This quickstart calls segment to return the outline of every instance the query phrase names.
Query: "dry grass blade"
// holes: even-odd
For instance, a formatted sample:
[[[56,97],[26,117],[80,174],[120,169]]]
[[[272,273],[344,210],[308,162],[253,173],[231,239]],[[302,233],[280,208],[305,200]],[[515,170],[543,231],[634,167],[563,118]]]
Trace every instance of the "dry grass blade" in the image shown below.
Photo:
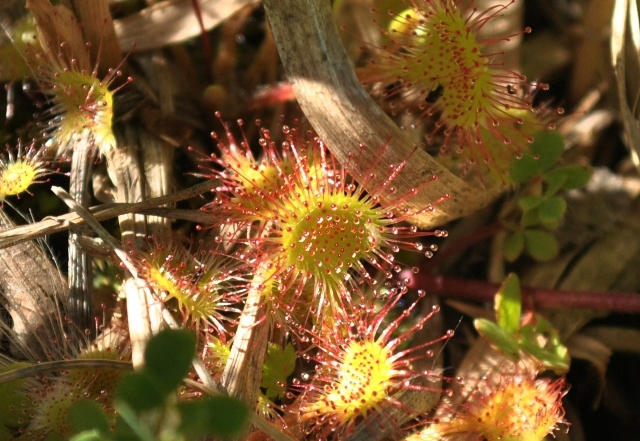
[[[0,249],[0,288],[2,292],[2,300],[13,321],[13,328],[7,335],[13,335],[15,340],[11,342],[11,352],[15,357],[26,358],[32,356],[43,358],[52,350],[43,338],[65,342],[63,325],[60,318],[62,306],[68,298],[67,284],[57,268],[40,247],[33,242],[26,242],[16,246]],[[4,212],[0,210],[0,228],[6,228],[13,225]],[[61,344],[56,349],[63,353],[65,344]]]
[[[121,52],[116,36],[112,18],[109,9],[109,5],[107,0],[93,0],[88,2],[84,0],[73,0],[73,6],[79,21],[83,26],[83,33],[85,38],[91,45],[89,49],[92,59],[98,62],[98,69],[101,76],[107,75],[108,69],[118,67],[123,59]]]
[[[638,65],[638,49],[640,45],[638,41],[640,33],[638,18],[638,9],[635,1],[621,0],[616,0],[612,20],[611,50],[612,64],[615,71],[621,115],[623,120],[631,152],[631,157],[636,167],[640,167],[640,126],[629,105],[628,96],[636,96],[636,101],[640,90],[632,91],[628,90],[627,81],[627,76],[633,74],[628,71],[628,61],[629,53],[632,52],[635,58],[634,63]],[[633,38],[638,45],[634,51],[628,51],[626,47],[628,43],[627,36],[628,27]]]
[[[185,210],[163,209],[157,207],[193,197],[211,190],[218,184],[216,180],[211,180],[172,194],[149,199],[136,203],[119,203],[105,204],[88,209],[98,221],[103,221],[111,218],[130,213],[144,213],[148,211],[155,215],[190,220],[202,223],[211,222],[211,216],[207,213]],[[0,249],[15,245],[51,234],[65,231],[74,225],[81,225],[85,222],[75,212],[54,217],[48,217],[38,222],[22,226],[12,226],[0,231]]]

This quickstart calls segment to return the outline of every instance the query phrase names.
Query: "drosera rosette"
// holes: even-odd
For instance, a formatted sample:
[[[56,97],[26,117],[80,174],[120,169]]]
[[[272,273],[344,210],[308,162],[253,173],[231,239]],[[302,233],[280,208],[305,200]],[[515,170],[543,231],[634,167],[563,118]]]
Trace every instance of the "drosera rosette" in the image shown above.
[[[4,200],[8,196],[14,196],[26,192],[32,184],[43,182],[41,178],[51,172],[47,166],[47,161],[43,158],[42,150],[37,148],[33,142],[25,146],[19,141],[17,149],[13,149],[8,146],[5,155],[0,156],[0,200]]]
[[[498,383],[494,385],[486,384],[483,388],[475,390],[461,409],[450,419],[435,422],[418,433],[407,438],[408,441],[432,441],[447,440],[451,436],[462,434],[473,434],[488,441],[541,441],[563,426],[568,428],[568,423],[564,418],[562,399],[568,390],[564,377],[553,379],[538,376],[535,372],[531,373],[527,372],[521,373],[517,372],[509,375],[502,375]]]
[[[207,335],[211,333],[225,340],[231,328],[235,326],[235,320],[240,311],[239,307],[246,293],[247,282],[243,271],[244,263],[233,257],[225,255],[214,250],[205,250],[202,243],[192,252],[186,249],[178,239],[170,238],[150,238],[150,246],[148,251],[137,251],[133,260],[139,271],[139,277],[147,283],[169,310],[173,310],[182,317],[182,324],[203,332]]]
[[[220,112],[216,112],[216,116],[220,120],[225,132],[226,142],[221,139],[214,131],[211,136],[216,141],[221,155],[212,154],[209,158],[223,170],[208,174],[203,174],[204,177],[213,177],[221,181],[221,185],[216,188],[218,195],[213,204],[220,206],[225,214],[232,217],[231,221],[236,231],[242,231],[255,222],[265,224],[269,219],[262,216],[264,210],[267,216],[271,214],[271,210],[265,200],[271,197],[276,197],[286,184],[285,177],[293,172],[291,160],[285,156],[287,152],[278,152],[268,130],[261,130],[262,136],[259,142],[263,150],[263,155],[257,159],[251,149],[250,143],[243,131],[244,122],[238,119],[237,123],[242,133],[240,139],[234,135],[229,124],[223,121]],[[256,126],[261,127],[261,121],[256,119]],[[233,202],[233,208],[227,202],[230,198]],[[212,208],[211,204],[207,209]]]
[[[464,158],[472,164],[483,163],[494,168],[494,152],[487,145],[487,135],[494,137],[512,154],[525,150],[531,139],[530,135],[511,128],[524,123],[524,119],[517,113],[533,111],[532,102],[527,94],[520,94],[520,90],[528,88],[525,77],[491,60],[498,54],[489,52],[491,45],[514,37],[519,34],[492,39],[478,38],[478,31],[511,4],[493,6],[485,11],[478,11],[470,1],[465,7],[458,0],[404,0],[407,8],[402,12],[388,11],[391,19],[386,29],[381,28],[383,43],[378,47],[372,45],[366,49],[372,53],[372,58],[368,65],[359,69],[359,76],[365,85],[382,84],[381,94],[390,100],[392,114],[404,110],[435,120],[433,130],[426,136],[428,144],[439,143],[442,154],[455,146],[459,152],[468,150]],[[381,17],[379,22],[387,22],[386,17]],[[522,32],[530,33],[530,27]],[[384,13],[373,10],[380,16]]]
[[[104,78],[98,78],[98,63],[91,63],[90,44],[85,42],[81,28],[71,11],[61,5],[52,6],[40,1],[29,1],[29,8],[35,17],[37,41],[26,45],[25,56],[33,77],[46,100],[45,118],[43,132],[49,146],[57,150],[58,155],[64,155],[74,148],[74,144],[86,138],[103,154],[116,146],[112,129],[114,94],[132,80],[130,77],[123,81],[116,81],[123,75],[118,66],[109,70]]]
[[[406,195],[397,195],[392,182],[407,162],[389,166],[389,175],[377,176],[371,169],[365,175],[365,182],[354,182],[348,171],[360,160],[358,152],[349,155],[349,162],[342,166],[330,155],[322,141],[309,131],[305,132],[298,126],[291,127],[282,125],[282,143],[276,143],[268,130],[261,128],[258,143],[263,151],[261,159],[255,159],[246,141],[238,144],[231,137],[227,146],[220,141],[224,159],[215,162],[228,168],[221,171],[211,170],[207,177],[221,180],[221,185],[216,190],[216,200],[204,208],[219,219],[222,233],[216,238],[222,243],[248,247],[252,251],[254,268],[269,268],[269,275],[282,296],[295,299],[302,296],[308,283],[313,286],[309,314],[319,319],[323,315],[331,315],[333,311],[344,312],[352,309],[352,296],[362,292],[362,284],[374,284],[378,272],[389,278],[402,269],[395,259],[395,253],[404,248],[422,252],[425,246],[420,238],[427,236],[446,236],[444,231],[426,232],[405,224],[416,214],[433,210],[435,204],[413,210],[401,208],[404,202],[421,190],[417,188]]]
[[[36,410],[30,424],[19,439],[29,440],[46,439],[66,439],[71,435],[72,429],[68,417],[70,410],[75,403],[81,400],[90,399],[104,410],[113,425],[115,422],[116,414],[114,406],[115,391],[120,379],[125,372],[120,369],[98,368],[85,368],[81,369],[73,369],[63,372],[61,376],[47,379],[36,389],[32,390],[31,401],[31,407]],[[131,358],[127,348],[115,349],[110,348],[94,349],[82,353],[75,359],[125,361]]]
[[[302,392],[293,407],[297,408],[298,420],[306,434],[318,439],[326,439],[330,435],[349,435],[362,419],[371,430],[388,433],[401,429],[402,424],[420,415],[424,410],[414,408],[402,400],[402,393],[408,391],[440,394],[442,376],[435,370],[422,368],[434,357],[434,345],[444,341],[453,336],[453,331],[448,331],[442,336],[431,341],[414,343],[415,336],[440,309],[435,305],[429,313],[416,319],[412,325],[400,330],[402,323],[407,321],[425,293],[420,290],[418,298],[407,307],[395,318],[385,323],[407,291],[403,284],[376,292],[372,299],[362,302],[351,317],[339,317],[331,322],[331,329],[318,335],[311,331],[303,331],[316,350],[304,352],[303,357],[315,366],[313,373],[304,373],[301,380],[294,380],[294,387]]]
[[[67,336],[65,355],[61,361],[83,360],[90,365],[95,363],[95,367],[71,367],[28,379],[14,392],[21,397],[23,406],[9,409],[14,412],[20,412],[21,426],[15,427],[12,439],[28,441],[67,439],[72,434],[68,416],[71,407],[80,400],[90,399],[103,409],[115,424],[115,412],[113,404],[116,387],[123,372],[123,366],[127,366],[130,359],[130,344],[126,330],[115,322],[107,326],[96,326],[97,339],[88,341],[89,331],[70,333]],[[30,359],[29,363],[39,363],[40,359]],[[70,329],[74,329],[73,323],[67,323]],[[51,344],[61,344],[54,340]]]

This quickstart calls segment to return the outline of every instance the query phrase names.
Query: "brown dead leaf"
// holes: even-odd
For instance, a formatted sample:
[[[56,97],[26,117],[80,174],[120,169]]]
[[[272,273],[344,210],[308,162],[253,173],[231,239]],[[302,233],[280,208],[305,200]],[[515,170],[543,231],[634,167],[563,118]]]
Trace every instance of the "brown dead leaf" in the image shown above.
[[[72,11],[61,5],[53,6],[49,0],[27,0],[27,7],[35,18],[38,39],[45,54],[51,63],[55,65],[68,62],[73,58],[77,63],[77,69],[91,72],[92,66],[81,29]],[[61,52],[67,56],[62,58],[57,55]]]

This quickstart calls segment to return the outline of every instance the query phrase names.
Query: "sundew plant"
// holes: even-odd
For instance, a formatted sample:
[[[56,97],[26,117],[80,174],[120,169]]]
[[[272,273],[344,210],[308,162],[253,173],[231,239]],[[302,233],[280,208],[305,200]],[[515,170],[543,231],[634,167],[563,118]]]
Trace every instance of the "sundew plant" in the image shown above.
[[[587,102],[565,120],[559,102],[572,110],[575,103],[556,97],[550,68],[515,62],[537,30],[526,25],[504,30],[505,17],[526,16],[522,1],[444,0],[235,0],[176,2],[13,0],[0,7],[0,77],[5,87],[0,169],[0,440],[299,440],[468,439],[538,441],[567,432],[574,423],[565,411],[572,355],[584,357],[604,376],[607,363],[592,352],[596,332],[572,338],[596,315],[590,309],[636,311],[631,297],[621,306],[592,292],[588,298],[526,287],[541,278],[539,267],[578,261],[582,252],[571,249],[578,241],[564,238],[574,199],[583,196],[593,173],[576,133]],[[556,311],[580,306],[580,323]]]

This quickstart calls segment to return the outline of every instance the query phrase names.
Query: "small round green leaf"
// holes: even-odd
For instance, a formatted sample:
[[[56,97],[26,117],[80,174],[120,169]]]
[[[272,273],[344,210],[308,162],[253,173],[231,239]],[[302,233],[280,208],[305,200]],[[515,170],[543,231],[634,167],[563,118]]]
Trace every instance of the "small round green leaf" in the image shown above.
[[[563,198],[559,197],[551,197],[542,203],[538,208],[538,215],[542,223],[554,223],[560,221],[564,215],[567,207],[566,202]]]
[[[480,318],[473,321],[476,329],[483,337],[489,341],[491,345],[513,360],[517,360],[519,357],[519,352],[518,343],[512,335],[492,321]]]
[[[524,250],[524,236],[522,232],[517,231],[509,234],[506,236],[503,246],[503,254],[505,259],[509,262],[513,262],[521,255]]]
[[[565,144],[564,139],[558,131],[554,130],[544,130],[537,132],[534,136],[534,141],[530,146],[530,152],[537,157],[539,170],[546,170],[558,162],[564,150]]]
[[[93,431],[105,433],[109,431],[110,427],[109,421],[102,407],[94,401],[87,399],[83,399],[74,403],[69,410],[68,415],[69,422],[74,432],[77,433],[87,431]]]
[[[527,230],[524,232],[525,248],[527,253],[535,259],[542,262],[551,260],[559,254],[559,245],[556,238],[551,234],[545,231],[537,230]]]
[[[522,213],[523,214],[520,222],[520,226],[524,228],[538,226],[542,223],[539,216],[537,207]]]
[[[116,391],[116,395],[122,400],[129,404],[130,407],[136,411],[152,409],[161,405],[164,401],[166,392],[159,390],[155,380],[144,372],[133,372],[125,375],[120,382]]]
[[[563,181],[562,188],[567,190],[583,188],[588,182],[593,174],[593,170],[591,168],[578,164],[571,164],[565,166],[559,167],[550,171],[545,174],[547,180],[558,179],[558,176],[563,176]]]
[[[149,373],[157,383],[163,393],[167,393],[173,390],[180,384],[191,368],[191,363],[195,355],[196,336],[193,332],[186,330],[171,330],[167,329],[162,331],[152,338],[147,345],[145,353],[145,371]]]
[[[204,420],[207,426],[207,434],[217,437],[224,438],[229,438],[243,429],[249,423],[249,408],[243,403],[233,398],[221,395],[217,396],[211,397],[202,402],[203,410],[205,416]]]
[[[529,181],[541,171],[537,160],[529,152],[523,153],[521,158],[514,158],[512,161],[511,178],[517,183],[525,183]]]
[[[546,183],[546,188],[544,192],[544,197],[549,197],[553,196],[562,189],[566,181],[566,176],[560,173],[558,174],[552,174],[553,170],[551,172],[547,172],[544,176],[544,180]]]
[[[527,211],[537,207],[541,205],[545,200],[545,198],[538,196],[529,196],[527,197],[523,197],[518,200],[518,204],[523,211]]]

